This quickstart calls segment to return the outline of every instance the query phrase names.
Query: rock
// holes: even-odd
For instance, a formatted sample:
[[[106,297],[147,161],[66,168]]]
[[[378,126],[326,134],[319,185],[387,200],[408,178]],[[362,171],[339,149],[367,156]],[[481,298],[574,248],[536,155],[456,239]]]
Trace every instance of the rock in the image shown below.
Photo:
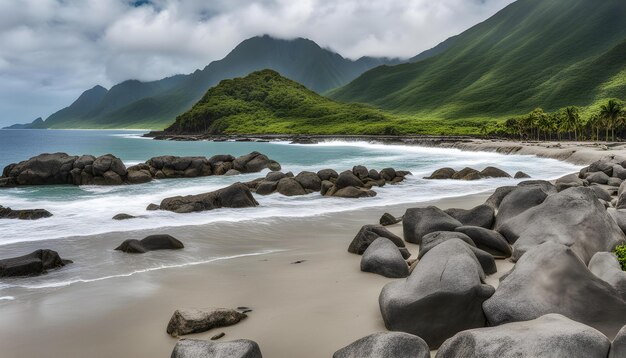
[[[148,211],[155,211],[160,209],[160,206],[156,204],[152,203],[150,204],[146,207],[147,212]]]
[[[607,185],[614,187],[620,187],[623,181],[622,179],[612,177],[608,179]]]
[[[603,172],[595,172],[587,175],[585,179],[589,182],[591,183],[602,184],[607,184],[610,177],[606,174]]]
[[[183,243],[171,236],[166,234],[160,234],[156,235],[150,235],[140,241],[132,239],[126,240],[114,250],[122,251],[128,253],[144,253],[149,251],[162,250],[171,250],[184,248]]]
[[[321,180],[316,173],[304,171],[298,174],[294,179],[306,190],[311,190],[317,192],[321,191]]]
[[[349,187],[345,187],[337,190],[331,196],[346,198],[356,198],[373,197],[377,195],[376,192],[365,188]]]
[[[503,199],[498,208],[498,212],[495,219],[494,229],[498,231],[507,221],[521,214],[527,210],[544,202],[548,195],[539,187],[531,186],[529,187],[519,187],[512,191]],[[511,238],[507,237],[507,241]]]
[[[390,278],[400,278],[407,277],[409,273],[408,266],[398,248],[393,242],[386,238],[380,237],[373,241],[365,251],[361,259],[361,271],[375,273]]]
[[[338,190],[349,187],[363,187],[364,183],[356,176],[350,171],[345,171],[340,174],[337,179],[335,185]]]
[[[589,187],[592,191],[593,191],[597,198],[605,201],[610,202],[612,199],[611,194],[606,190],[597,185],[593,185]]]
[[[424,236],[420,248],[418,258],[422,258],[428,252],[439,244],[449,240],[461,240],[467,244],[480,264],[484,272],[489,275],[497,272],[497,268],[493,256],[487,252],[480,249],[476,248],[474,242],[465,234],[458,232],[435,232]]]
[[[160,209],[181,213],[195,212],[215,209],[224,207],[233,208],[253,207],[258,206],[258,202],[254,199],[250,190],[246,185],[239,182],[213,192],[196,195],[182,196],[178,196],[164,199],[160,205]]]
[[[331,181],[325,180],[321,182],[321,186],[320,193],[321,195],[326,196],[329,192],[334,186],[334,185]]]
[[[380,225],[364,225],[359,231],[348,247],[348,252],[360,255],[362,255],[373,241],[380,237],[386,238],[396,245],[397,247],[406,249],[404,241],[399,237]]]
[[[352,172],[355,176],[362,180],[363,180],[368,177],[369,172],[367,168],[361,165],[358,165],[353,167]]]
[[[226,342],[216,342],[192,339],[182,339],[177,342],[171,355],[171,358],[259,358],[263,358],[258,344],[253,341],[243,339]]]
[[[429,177],[425,177],[424,179],[436,179],[440,180],[445,179],[452,179],[456,172],[454,169],[450,168],[442,168],[434,171]]]
[[[269,167],[270,161],[268,157],[258,152],[253,152],[246,155],[241,156],[233,160],[233,168],[238,171],[242,173],[249,173],[258,172]],[[280,170],[280,168],[277,169]]]
[[[458,227],[462,226],[462,223],[455,219],[438,208],[433,206],[431,206],[424,208],[414,208],[408,209],[403,217],[403,225],[404,239],[408,242],[420,244],[423,236],[430,233],[438,231],[453,231]]]
[[[456,232],[462,233],[468,236],[478,248],[491,254],[496,258],[506,258],[511,257],[512,251],[506,239],[498,232],[480,227],[474,226],[463,226],[455,229]]]
[[[446,341],[438,350],[436,358],[463,357],[498,358],[585,357],[606,357],[609,350],[610,342],[607,337],[595,329],[567,318],[558,314],[548,314],[530,321],[510,323],[495,327],[479,328],[461,332]]]
[[[268,172],[265,178],[265,181],[272,182],[277,182],[281,179],[287,177],[291,176],[290,175],[283,173],[279,171]]]
[[[538,187],[542,189],[545,193],[549,195],[557,192],[556,188],[551,182],[543,180],[525,180],[527,181],[522,181],[518,183],[517,187]]]
[[[333,358],[426,358],[430,358],[430,353],[429,348],[425,341],[417,336],[401,332],[380,332],[362,338],[339,350],[333,354]]]
[[[281,194],[287,196],[294,196],[305,195],[307,194],[305,190],[297,180],[293,178],[287,177],[280,180],[277,185],[277,191]]]
[[[235,157],[231,155],[225,154],[221,154],[219,155],[215,155],[209,158],[208,161],[209,162],[211,166],[216,166],[221,163],[227,162],[231,162],[235,160]]]
[[[480,172],[481,177],[488,178],[512,178],[509,174],[502,170],[498,168],[490,166],[488,166]]]
[[[613,165],[612,176],[612,177],[623,180],[626,180],[626,169],[620,165]]]
[[[626,233],[626,210],[621,209],[609,208],[608,207],[607,212],[616,223],[621,230],[622,230],[622,232]]]
[[[466,226],[476,226],[483,227],[488,229],[492,228],[495,217],[495,209],[488,205],[484,204],[473,208],[469,210],[461,209],[448,209],[443,211]]]
[[[607,358],[619,358],[626,357],[626,326],[624,326],[618,333],[614,339],[611,345],[610,352]]]
[[[205,332],[214,328],[219,328],[234,325],[247,317],[247,315],[236,310],[221,308],[208,311],[193,309],[179,309],[175,311],[168,324],[167,329],[167,333],[175,337],[188,334]]]
[[[496,189],[492,195],[486,200],[485,205],[487,205],[495,209],[498,209],[503,199],[511,192],[517,188],[517,186],[503,186],[505,187],[500,187]]]
[[[9,219],[32,220],[36,220],[53,216],[50,212],[44,209],[32,209],[14,210],[10,208],[6,207],[0,206],[0,219]]]
[[[317,176],[323,181],[326,180],[331,181],[338,178],[340,176],[339,175],[335,170],[331,169],[324,169],[317,172]]]
[[[452,179],[459,180],[477,180],[482,178],[480,172],[472,168],[467,167],[455,173],[452,177]]]
[[[506,323],[531,320],[549,313],[557,313],[597,329],[610,337],[614,336],[626,320],[626,301],[622,300],[615,289],[591,273],[585,265],[572,249],[556,242],[547,242],[530,249],[525,255],[521,257],[514,267],[500,283],[494,295],[483,304],[484,311],[491,325],[500,325]]]
[[[531,178],[530,175],[526,174],[525,172],[519,171],[515,173],[514,178],[514,179],[518,179]]]
[[[493,294],[494,288],[483,283],[484,273],[468,245],[460,240],[448,240],[436,246],[418,262],[413,271],[407,279],[394,281],[384,286],[379,298],[380,309],[386,326],[389,330],[406,332],[423,338],[431,349],[435,349],[448,338],[463,330],[485,326],[486,321],[482,308],[483,302]]]
[[[96,157],[91,155],[82,155],[75,160],[73,164],[73,168],[83,170],[87,166],[92,166],[94,162],[96,159]]]
[[[403,220],[401,219],[403,218],[397,218],[392,215],[388,213],[384,213],[381,217],[379,221],[380,225],[384,226],[388,226],[393,225]]]
[[[129,171],[127,177],[127,179],[128,183],[133,184],[140,184],[149,182],[153,179],[149,172],[148,172],[141,170],[139,171]]]
[[[0,277],[34,276],[36,276],[47,273],[48,270],[50,270],[62,267],[72,262],[73,261],[61,259],[57,252],[46,249],[40,249],[26,255],[18,257],[5,259],[0,260]]]
[[[559,193],[548,196],[544,202],[505,222],[503,226],[498,230],[510,243],[514,243],[512,259],[517,260],[526,252],[536,246],[548,241],[561,243],[571,248],[586,265],[596,252],[603,251],[612,251],[618,244],[626,242],[626,237],[598,200],[591,189],[582,187],[568,189]]]
[[[580,178],[577,174],[573,173],[573,174],[566,175],[556,180],[555,184],[556,182],[557,191],[561,191],[566,189],[570,187],[585,186],[589,183],[585,180]]]
[[[257,185],[256,189],[256,193],[260,195],[269,195],[275,192],[278,186],[278,182],[276,181],[262,181]]]
[[[102,176],[104,180],[104,182],[97,184],[112,185],[122,185],[123,183],[122,177],[115,172],[111,170],[109,170],[102,174]]]
[[[370,169],[367,176],[371,179],[376,180],[380,180],[381,178],[380,173],[374,169]]]
[[[591,164],[588,168],[588,172],[602,172],[607,175],[611,177],[613,170],[613,163],[605,162],[600,160]]]
[[[240,171],[233,169],[231,169],[227,171],[222,175],[226,176],[230,176],[239,175],[242,173]]]
[[[397,174],[394,168],[385,168],[380,171],[380,177],[386,181],[392,181],[395,177],[396,179]]]
[[[224,337],[225,335],[225,333],[223,332],[220,333],[215,335],[211,337],[211,340],[217,340]]]
[[[92,165],[92,174],[95,176],[102,176],[109,171],[115,173],[118,177],[126,176],[127,172],[126,168],[122,161],[118,158],[111,154],[106,154],[95,159]]]
[[[70,156],[65,153],[59,153],[49,154],[45,153],[31,158],[25,161],[7,166],[3,171],[3,175],[6,179],[7,185],[41,185],[72,184],[72,179],[70,172],[73,168],[73,164],[79,158],[76,156]]]
[[[136,218],[135,216],[123,213],[121,213],[116,215],[111,219],[116,220],[126,220]]]
[[[589,270],[596,276],[611,285],[619,294],[622,299],[626,302],[626,271],[622,270],[621,264],[620,264],[616,255],[611,252],[598,252],[591,259],[588,266]]]

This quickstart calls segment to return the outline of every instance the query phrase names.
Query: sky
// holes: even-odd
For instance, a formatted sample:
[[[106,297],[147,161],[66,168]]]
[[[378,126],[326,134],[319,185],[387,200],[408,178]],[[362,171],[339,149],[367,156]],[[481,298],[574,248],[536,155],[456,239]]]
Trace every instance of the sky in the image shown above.
[[[348,58],[355,59],[362,56],[412,57],[490,17],[514,0],[133,0],[0,0],[0,126],[31,121],[39,116],[44,118],[70,104],[85,90],[98,84],[107,88],[126,79],[154,80],[180,73],[189,73],[223,57],[241,41],[254,36],[266,34],[279,38],[306,37]]]

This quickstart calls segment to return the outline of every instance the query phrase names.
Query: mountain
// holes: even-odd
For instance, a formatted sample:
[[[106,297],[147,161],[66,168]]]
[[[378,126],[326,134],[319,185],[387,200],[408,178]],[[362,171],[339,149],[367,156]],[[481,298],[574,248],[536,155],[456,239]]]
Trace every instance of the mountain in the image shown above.
[[[518,0],[488,19],[440,45],[432,57],[411,59],[414,63],[378,67],[363,74],[349,84],[330,93],[331,98],[342,101],[368,103],[395,113],[433,119],[459,119],[499,118],[527,112],[539,106],[550,111],[571,105],[589,107],[609,97],[626,98],[626,27],[623,20],[626,16],[626,0]]]
[[[40,117],[36,118],[33,122],[24,124],[16,124],[6,127],[1,128],[3,129],[39,129],[44,128],[44,120]]]
[[[188,75],[179,75],[152,82],[126,81],[114,86],[108,91],[102,87],[97,86],[83,93],[74,103],[50,116],[44,123],[50,128],[162,128],[171,123],[176,116],[184,112],[200,99],[207,89],[217,84],[224,79],[245,76],[251,72],[266,69],[273,69],[291,79],[301,83],[315,91],[321,93],[348,83],[359,75],[367,70],[382,64],[396,64],[401,61],[394,59],[364,57],[353,62],[327,49],[323,49],[313,41],[301,38],[290,40],[276,39],[268,36],[252,37],[242,42],[223,59],[211,63],[203,69]]]
[[[389,123],[390,117],[378,110],[363,105],[339,103],[322,96],[300,84],[284,77],[272,70],[264,70],[251,73],[245,77],[220,81],[218,85],[209,89],[199,102],[188,111],[177,117],[175,122],[165,132],[178,134],[185,133],[210,133],[214,134],[231,133],[260,134],[278,133],[319,134],[351,133],[356,134],[382,133]]]

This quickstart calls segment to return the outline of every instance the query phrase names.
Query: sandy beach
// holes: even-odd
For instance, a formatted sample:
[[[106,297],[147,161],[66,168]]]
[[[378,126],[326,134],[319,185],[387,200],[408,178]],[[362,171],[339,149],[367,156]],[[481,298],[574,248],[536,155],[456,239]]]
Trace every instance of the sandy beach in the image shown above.
[[[361,210],[307,218],[278,220],[272,225],[261,227],[253,222],[175,228],[167,231],[185,241],[191,249],[195,237],[205,240],[215,237],[234,241],[246,240],[260,246],[278,242],[285,251],[176,268],[158,270],[121,277],[51,289],[45,293],[26,295],[18,301],[0,301],[0,311],[3,318],[0,322],[2,357],[158,357],[169,356],[177,340],[166,334],[165,328],[175,308],[247,307],[253,309],[248,318],[237,325],[185,337],[207,339],[220,332],[227,333],[221,341],[244,338],[258,342],[265,357],[329,357],[338,349],[361,337],[374,332],[385,330],[378,306],[378,296],[382,287],[392,280],[374,274],[364,273],[359,270],[360,257],[345,250],[361,225],[375,223],[385,210],[399,216],[409,206],[437,205],[443,208],[455,207],[469,208],[484,202],[488,193],[471,196],[445,199],[435,202]],[[499,277],[513,265],[509,261],[498,260],[499,272],[488,278],[488,284],[497,285]],[[109,247],[120,241],[119,233],[98,236],[98,242]],[[403,226],[396,224],[389,229],[400,236]],[[124,236],[141,237],[149,232],[124,233]],[[408,244],[409,250],[416,256],[417,246]]]

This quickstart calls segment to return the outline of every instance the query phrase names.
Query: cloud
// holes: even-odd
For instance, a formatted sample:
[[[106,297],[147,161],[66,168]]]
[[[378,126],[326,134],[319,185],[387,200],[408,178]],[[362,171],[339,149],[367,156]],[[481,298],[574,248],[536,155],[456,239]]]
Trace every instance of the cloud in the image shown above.
[[[256,35],[267,34],[282,38],[306,37],[349,58],[369,56],[411,57],[489,17],[514,0],[256,0],[143,0],[139,1],[119,0],[0,0],[0,124],[29,121],[39,116],[45,117],[70,103],[84,90],[98,84],[108,87],[125,79],[153,80],[179,73],[188,73],[224,56],[242,40]]]

